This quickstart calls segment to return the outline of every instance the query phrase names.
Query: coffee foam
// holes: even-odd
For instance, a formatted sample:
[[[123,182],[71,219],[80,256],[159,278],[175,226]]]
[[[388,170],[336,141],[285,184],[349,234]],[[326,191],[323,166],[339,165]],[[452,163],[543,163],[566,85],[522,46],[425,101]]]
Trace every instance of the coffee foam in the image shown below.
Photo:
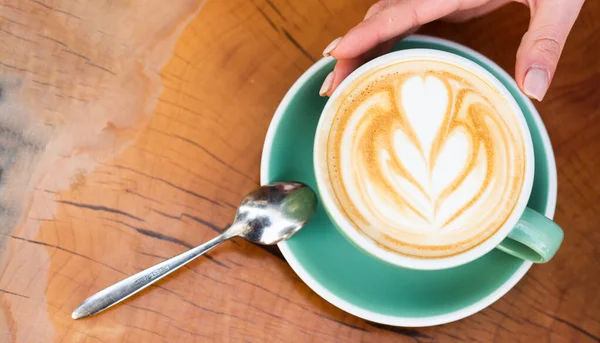
[[[358,230],[386,249],[405,255],[424,258],[439,258],[455,255],[477,246],[496,232],[506,220],[517,203],[523,182],[525,170],[525,146],[516,116],[499,92],[479,77],[455,65],[435,60],[402,62],[376,70],[352,82],[336,99],[330,110],[335,112],[327,141],[327,174],[339,208]]]

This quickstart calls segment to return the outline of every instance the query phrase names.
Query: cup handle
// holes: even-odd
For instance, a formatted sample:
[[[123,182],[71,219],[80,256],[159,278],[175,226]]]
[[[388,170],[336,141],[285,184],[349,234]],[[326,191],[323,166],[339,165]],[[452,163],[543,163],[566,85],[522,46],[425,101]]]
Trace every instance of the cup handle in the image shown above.
[[[535,263],[544,263],[550,260],[556,253],[562,242],[564,234],[562,229],[554,222],[543,215],[527,207],[516,225],[506,238],[501,242],[497,248],[502,251],[522,259],[531,261]]]

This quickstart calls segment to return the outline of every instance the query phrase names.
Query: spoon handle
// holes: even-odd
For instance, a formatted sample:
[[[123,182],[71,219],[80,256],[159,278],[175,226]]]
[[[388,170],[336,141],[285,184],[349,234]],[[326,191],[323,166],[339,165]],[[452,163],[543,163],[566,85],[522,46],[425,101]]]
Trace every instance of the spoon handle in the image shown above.
[[[169,274],[201,255],[227,240],[235,236],[233,230],[229,230],[201,245],[153,266],[129,277],[98,292],[88,298],[75,309],[72,314],[72,319],[78,319],[93,315],[106,309],[120,302],[145,288]]]

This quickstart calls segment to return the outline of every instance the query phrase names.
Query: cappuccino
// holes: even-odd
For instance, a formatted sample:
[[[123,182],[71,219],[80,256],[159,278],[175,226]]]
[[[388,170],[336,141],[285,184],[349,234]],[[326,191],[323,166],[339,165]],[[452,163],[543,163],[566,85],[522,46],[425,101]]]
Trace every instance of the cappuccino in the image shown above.
[[[331,119],[327,126],[325,142],[316,153],[324,156],[318,166],[334,198],[335,205],[356,230],[386,250],[410,257],[430,259],[450,257],[472,249],[488,239],[501,228],[516,206],[522,191],[526,169],[525,142],[517,116],[497,89],[475,74],[457,65],[433,59],[402,61],[369,71],[345,86],[324,115]]]

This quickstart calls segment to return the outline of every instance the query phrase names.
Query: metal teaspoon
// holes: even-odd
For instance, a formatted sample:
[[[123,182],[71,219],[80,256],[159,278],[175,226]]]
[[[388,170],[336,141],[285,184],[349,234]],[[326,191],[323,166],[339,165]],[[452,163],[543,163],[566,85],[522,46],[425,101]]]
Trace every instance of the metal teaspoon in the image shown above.
[[[313,215],[316,209],[317,201],[316,195],[311,188],[301,183],[293,182],[281,182],[263,186],[253,191],[246,196],[238,208],[234,222],[227,230],[220,235],[201,245],[140,272],[102,290],[88,298],[75,309],[72,314],[72,319],[79,319],[96,314],[120,302],[145,288],[220,244],[234,237],[242,237],[252,242],[267,245],[275,244],[290,237],[304,226]]]

